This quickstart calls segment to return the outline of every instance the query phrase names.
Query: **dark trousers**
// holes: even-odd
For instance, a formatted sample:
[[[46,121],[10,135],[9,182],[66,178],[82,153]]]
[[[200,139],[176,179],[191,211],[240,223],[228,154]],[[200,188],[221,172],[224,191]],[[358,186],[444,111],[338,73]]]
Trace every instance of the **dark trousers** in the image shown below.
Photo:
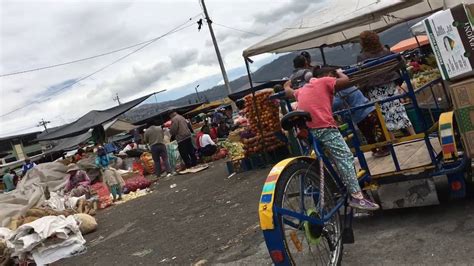
[[[358,123],[358,127],[366,139],[367,140],[367,144],[373,144],[379,142],[386,140],[385,139],[383,135],[381,125],[379,120],[376,114],[376,111],[373,111],[363,120]]]
[[[195,154],[195,150],[190,137],[186,139],[179,142],[178,143],[178,149],[181,157],[185,164],[187,168],[191,167],[196,166],[197,162],[197,159]]]
[[[150,147],[151,149],[152,159],[153,157],[155,168],[155,174],[158,176],[162,175],[161,174],[161,160],[159,159],[162,159],[165,165],[165,168],[167,173],[171,173],[169,164],[166,146],[163,144],[155,144]]]
[[[203,156],[212,156],[217,151],[217,147],[218,146],[209,144],[210,145],[208,145],[204,147],[199,150],[202,157]]]

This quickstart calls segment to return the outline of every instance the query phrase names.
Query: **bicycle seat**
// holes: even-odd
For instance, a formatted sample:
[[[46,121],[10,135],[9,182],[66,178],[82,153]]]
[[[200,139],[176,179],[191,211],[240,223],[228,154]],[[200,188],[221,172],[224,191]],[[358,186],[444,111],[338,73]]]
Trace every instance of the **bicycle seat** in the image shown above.
[[[303,126],[305,126],[307,122],[312,120],[311,116],[308,112],[302,111],[292,111],[285,115],[281,120],[281,125],[284,130],[289,130],[294,127]]]

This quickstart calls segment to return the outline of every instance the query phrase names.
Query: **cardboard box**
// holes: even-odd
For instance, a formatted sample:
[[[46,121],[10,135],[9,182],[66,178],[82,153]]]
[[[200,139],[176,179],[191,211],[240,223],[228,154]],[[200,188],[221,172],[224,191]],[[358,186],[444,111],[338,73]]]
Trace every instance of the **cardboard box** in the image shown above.
[[[474,105],[466,107],[457,109],[455,111],[457,126],[461,135],[463,146],[467,155],[471,158],[474,158]]]
[[[464,134],[465,133],[472,131],[474,131],[474,106],[471,106],[463,108],[457,109],[455,111],[456,120],[460,133]]]
[[[424,20],[424,25],[438,64],[442,76],[444,80],[455,80],[470,76],[474,76],[474,40],[473,21],[470,21],[471,14],[474,14],[474,4],[466,5],[462,4],[447,10],[441,11],[436,13]]]
[[[467,133],[461,134],[461,137],[463,142],[463,146],[468,157],[470,158],[474,158],[474,131],[472,131]]]
[[[448,90],[451,96],[455,109],[463,108],[471,106],[474,106],[474,78],[472,78],[456,83],[450,84],[449,86],[449,90]]]

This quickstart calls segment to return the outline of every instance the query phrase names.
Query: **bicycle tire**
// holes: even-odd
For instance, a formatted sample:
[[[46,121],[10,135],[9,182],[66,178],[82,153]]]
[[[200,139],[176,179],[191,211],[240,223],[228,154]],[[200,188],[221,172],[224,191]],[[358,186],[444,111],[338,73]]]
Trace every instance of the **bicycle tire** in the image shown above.
[[[315,239],[310,240],[306,239],[306,242],[308,249],[313,257],[313,260],[307,260],[303,254],[295,254],[296,244],[291,238],[291,231],[289,238],[287,235],[286,229],[293,230],[284,225],[282,214],[278,214],[277,220],[280,224],[282,239],[284,239],[285,254],[289,259],[292,265],[341,265],[343,250],[342,237],[341,237],[343,228],[339,210],[333,216],[331,220],[333,228],[336,234],[332,237],[337,240],[335,253],[327,255],[328,259],[328,263],[326,263],[320,258],[319,264],[315,259],[314,254],[312,251],[310,242],[315,242]],[[285,208],[284,196],[292,179],[299,174],[305,174],[305,178],[308,177],[312,185],[317,185],[319,189],[320,180],[318,172],[317,162],[315,162],[316,166],[300,161],[291,165],[282,172],[276,185],[275,198],[275,205],[281,208]],[[325,210],[334,208],[336,201],[335,194],[338,193],[337,186],[332,177],[326,171],[325,180]],[[304,235],[303,238],[308,238],[305,231],[297,230],[293,229],[294,231]],[[329,243],[329,240],[321,236],[320,239]],[[319,251],[319,244],[315,246]]]

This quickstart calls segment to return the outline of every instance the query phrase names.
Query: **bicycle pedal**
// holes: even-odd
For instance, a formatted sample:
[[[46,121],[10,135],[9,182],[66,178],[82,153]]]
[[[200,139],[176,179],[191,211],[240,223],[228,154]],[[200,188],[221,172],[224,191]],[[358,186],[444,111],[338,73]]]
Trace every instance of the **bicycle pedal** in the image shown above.
[[[342,235],[342,240],[343,244],[351,244],[355,243],[354,233],[352,228],[344,228]]]

